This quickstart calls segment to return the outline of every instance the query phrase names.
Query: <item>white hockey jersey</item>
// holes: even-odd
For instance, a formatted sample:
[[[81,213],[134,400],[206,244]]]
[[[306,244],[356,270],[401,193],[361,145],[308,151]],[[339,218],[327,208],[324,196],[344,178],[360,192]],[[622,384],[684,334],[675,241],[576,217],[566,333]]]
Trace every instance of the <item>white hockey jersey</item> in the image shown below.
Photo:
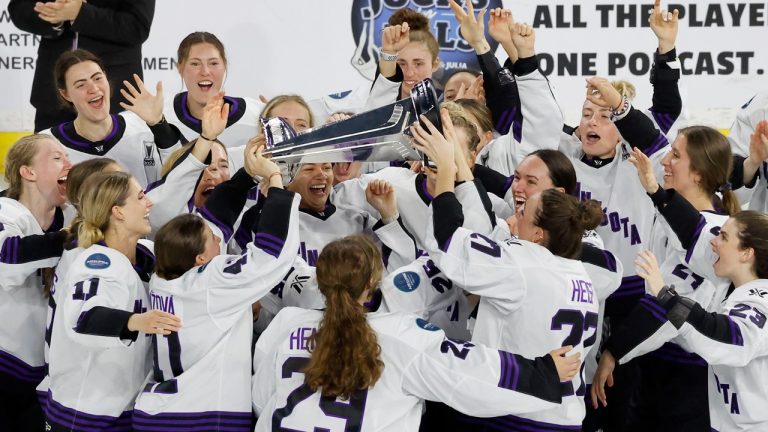
[[[413,315],[382,313],[368,314],[368,322],[376,333],[385,366],[381,377],[371,388],[355,392],[348,402],[323,396],[312,391],[305,385],[301,369],[308,361],[307,340],[322,319],[322,312],[285,308],[275,319],[257,343],[254,357],[253,404],[258,416],[257,431],[286,430],[322,430],[337,432],[348,430],[369,431],[416,431],[420,422],[424,399],[442,401],[463,412],[478,416],[486,416],[542,410],[555,406],[550,402],[559,396],[558,379],[540,381],[531,373],[541,365],[541,358],[534,362],[513,354],[495,350],[468,342],[447,338],[438,327]]]
[[[763,91],[754,96],[740,108],[731,127],[728,137],[734,154],[744,157],[749,156],[750,137],[759,122],[768,118],[768,91]],[[748,202],[749,209],[764,212],[768,211],[768,163],[763,161],[757,173],[758,178],[756,183],[751,190],[747,189],[740,189],[735,191],[742,204]]]
[[[154,274],[150,282],[150,307],[177,315],[183,322],[182,330],[167,336],[152,336],[154,347],[154,377],[137,398],[132,425],[135,430],[214,430],[251,431],[253,427],[251,411],[251,343],[253,319],[250,305],[267,293],[291,267],[299,244],[298,221],[299,195],[272,189],[264,209],[274,221],[275,230],[261,229],[242,256],[220,255],[204,266],[192,268],[176,280],[165,280]],[[269,202],[280,199],[277,205]]]
[[[497,138],[490,142],[477,154],[476,163],[493,169],[509,177],[513,175],[519,162],[533,151],[540,149],[557,149],[562,131],[563,117],[558,104],[555,99],[547,79],[537,69],[528,74],[515,77],[520,97],[520,109],[522,113],[523,123],[518,131],[516,125],[506,134]],[[515,117],[517,113],[511,112],[510,116]]]
[[[128,319],[132,314],[146,312],[148,303],[147,285],[154,266],[154,256],[151,249],[153,242],[143,241],[136,248],[136,265],[132,264],[124,254],[100,244],[95,244],[81,252],[71,265],[54,320],[51,340],[49,369],[50,385],[46,409],[46,420],[48,424],[64,430],[131,430],[131,413],[135,399],[151,367],[148,335],[126,331]]]
[[[127,172],[134,176],[143,188],[149,184],[160,179],[160,172],[165,158],[178,148],[178,144],[166,149],[161,149],[156,146],[153,134],[145,122],[135,114],[126,110],[119,114],[111,114],[113,129],[107,137],[95,143],[79,135],[76,131],[73,122],[65,122],[40,133],[54,135],[66,148],[69,159],[74,164],[97,157],[107,157],[113,159]]]
[[[598,329],[598,300],[592,281],[581,262],[555,256],[544,247],[526,241],[510,239],[498,244],[481,234],[458,228],[440,251],[430,248],[430,254],[438,266],[448,278],[468,291],[481,297],[472,341],[530,357],[539,352],[544,352],[569,344],[585,359],[596,340]],[[504,424],[562,427],[581,425],[585,413],[584,398],[586,387],[582,370],[580,375],[562,385],[563,404],[559,407],[518,417],[508,416],[494,421]]]
[[[694,308],[681,328],[678,339],[686,350],[697,353],[710,364],[711,371],[708,379],[709,395],[709,407],[711,426],[713,431],[768,431],[768,411],[765,403],[768,398],[768,388],[764,385],[768,370],[768,329],[765,324],[768,313],[768,280],[758,279],[736,288],[722,304],[718,314],[708,313],[700,308]]]
[[[47,301],[44,291],[41,269],[55,266],[60,258],[65,232],[58,232],[63,223],[63,213],[57,209],[53,223],[45,233],[28,208],[16,200],[0,196],[0,316],[4,317],[0,330],[0,373],[28,383],[32,386],[37,385],[44,376],[44,350],[46,305]]]

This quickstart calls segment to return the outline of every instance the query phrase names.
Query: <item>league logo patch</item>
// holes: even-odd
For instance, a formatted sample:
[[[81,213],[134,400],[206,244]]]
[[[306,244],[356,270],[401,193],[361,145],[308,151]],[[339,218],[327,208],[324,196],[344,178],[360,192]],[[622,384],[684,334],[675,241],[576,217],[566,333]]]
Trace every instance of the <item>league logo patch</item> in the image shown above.
[[[99,253],[96,253],[91,255],[87,258],[85,262],[85,266],[90,269],[104,269],[108,268],[111,264],[110,258],[103,254]]]
[[[393,282],[396,288],[403,292],[411,292],[415,290],[418,286],[420,282],[420,276],[416,272],[408,271],[409,272],[398,273],[394,278]]]
[[[758,296],[761,298],[766,298],[767,295],[768,297],[768,292],[758,288],[754,288],[750,289],[749,294],[751,296]]]
[[[440,327],[425,320],[417,317],[416,322],[417,326],[418,326],[423,329],[429,331],[436,331],[440,330]]]
[[[446,72],[455,69],[467,68],[480,69],[473,49],[460,35],[458,22],[455,18],[447,0],[354,0],[351,9],[351,24],[356,47],[351,62],[361,75],[369,80],[373,80],[377,66],[378,56],[378,49],[381,45],[382,30],[386,25],[391,15],[399,9],[407,7],[424,14],[430,21],[431,30],[438,42],[440,49],[439,56]],[[476,12],[483,8],[490,10],[502,6],[502,0],[472,0]],[[486,38],[491,48],[494,53],[499,44],[489,36],[486,28]],[[440,80],[436,72],[435,79]]]

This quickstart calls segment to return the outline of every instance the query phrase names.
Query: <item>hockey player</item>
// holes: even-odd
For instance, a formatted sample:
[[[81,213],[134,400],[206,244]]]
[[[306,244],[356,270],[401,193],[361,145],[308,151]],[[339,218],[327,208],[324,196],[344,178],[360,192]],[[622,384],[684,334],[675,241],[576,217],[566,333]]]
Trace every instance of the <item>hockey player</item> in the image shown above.
[[[183,329],[164,337],[153,337],[154,351],[154,370],[152,379],[137,399],[133,420],[133,430],[206,430],[253,431],[250,396],[252,316],[250,305],[267,293],[291,269],[299,244],[298,219],[299,196],[283,190],[279,166],[261,156],[261,147],[256,154],[246,155],[246,167],[252,177],[258,175],[270,184],[254,240],[241,256],[219,255],[218,239],[199,217],[191,215],[179,216],[164,226],[156,236],[155,250],[157,255],[156,275],[150,281],[150,297],[152,308],[176,314],[186,324]]]
[[[415,136],[421,136],[418,147],[437,163],[437,196],[432,203],[434,240],[430,244],[430,256],[447,277],[468,291],[481,297],[477,320],[473,335],[474,341],[530,356],[533,352],[571,344],[581,355],[587,355],[596,339],[598,315],[598,300],[593,288],[593,284],[582,263],[575,260],[582,250],[582,232],[597,225],[602,215],[599,205],[593,201],[577,203],[576,199],[552,188],[528,199],[519,228],[521,240],[509,239],[500,244],[479,233],[474,233],[462,227],[463,212],[453,193],[456,169],[453,154],[451,119],[443,109],[443,136],[430,124],[428,138],[415,126],[411,129]],[[540,428],[561,428],[580,427],[584,414],[585,383],[582,375],[562,386],[563,406],[521,416],[510,416],[488,420],[487,426],[499,425]],[[525,327],[526,332],[514,331]]]
[[[133,403],[149,370],[149,338],[138,333],[167,335],[180,328],[181,322],[171,314],[155,310],[147,312],[148,298],[146,287],[154,267],[154,256],[151,250],[151,242],[139,243],[139,239],[150,232],[148,214],[152,204],[134,178],[124,172],[101,172],[89,178],[83,186],[80,207],[82,219],[78,235],[79,246],[85,249],[72,262],[53,322],[49,365],[50,385],[46,410],[46,429],[54,431],[114,430],[130,430]]]
[[[61,256],[66,232],[61,230],[64,222],[63,213],[60,208],[66,201],[65,189],[66,179],[71,166],[64,147],[52,136],[39,134],[21,138],[11,147],[5,160],[5,178],[8,188],[4,197],[0,198],[0,314],[4,317],[0,332],[0,430],[40,430],[43,426],[43,417],[34,392],[35,387],[44,376],[44,352],[46,297],[41,270],[55,266]]]
[[[67,148],[69,156],[75,163],[95,157],[109,157],[115,160],[125,169],[136,177],[142,187],[158,180],[163,158],[169,154],[178,140],[178,131],[162,118],[162,87],[159,82],[156,95],[151,95],[137,75],[136,87],[125,81],[127,90],[121,91],[131,105],[121,103],[123,107],[132,112],[125,112],[115,115],[109,113],[111,88],[100,59],[86,50],[65,51],[57,61],[54,75],[60,99],[77,113],[76,120],[58,125],[43,132],[55,136]]]
[[[744,211],[733,216],[724,224],[718,236],[712,240],[710,254],[714,260],[714,275],[731,281],[733,288],[717,312],[708,312],[698,302],[678,294],[673,285],[664,286],[669,275],[662,273],[652,253],[645,252],[638,257],[638,270],[648,283],[657,305],[669,321],[680,332],[676,340],[688,351],[698,354],[710,364],[708,382],[709,417],[713,431],[755,431],[768,429],[768,413],[765,409],[765,401],[768,397],[765,386],[761,385],[768,362],[768,334],[765,326],[768,308],[768,218],[765,214],[752,211]],[[674,410],[676,406],[672,405],[667,408]]]
[[[206,32],[192,32],[180,42],[177,53],[177,68],[187,91],[176,94],[172,101],[166,105],[163,112],[167,120],[181,131],[182,143],[186,143],[203,132],[202,125],[204,110],[210,99],[221,91],[227,72],[228,63],[223,43],[213,34]],[[249,139],[256,135],[260,127],[259,115],[264,105],[254,99],[225,96],[225,102],[229,107],[226,128],[215,136],[205,135],[204,139],[221,141],[226,146],[243,148]],[[243,164],[239,163],[233,168],[234,172]],[[237,159],[242,163],[242,155]]]
[[[331,242],[322,252],[317,262],[317,276],[320,288],[328,302],[324,311],[287,308],[281,311],[257,343],[254,359],[253,404],[259,418],[256,431],[266,431],[283,429],[300,430],[417,431],[424,399],[443,401],[466,413],[483,416],[533,411],[551,407],[560,400],[560,380],[573,376],[578,368],[578,356],[560,357],[569,347],[565,347],[532,361],[512,353],[490,349],[482,345],[448,338],[433,324],[411,315],[386,313],[366,314],[363,304],[369,300],[382,272],[382,263],[377,247],[365,236],[351,236]]]

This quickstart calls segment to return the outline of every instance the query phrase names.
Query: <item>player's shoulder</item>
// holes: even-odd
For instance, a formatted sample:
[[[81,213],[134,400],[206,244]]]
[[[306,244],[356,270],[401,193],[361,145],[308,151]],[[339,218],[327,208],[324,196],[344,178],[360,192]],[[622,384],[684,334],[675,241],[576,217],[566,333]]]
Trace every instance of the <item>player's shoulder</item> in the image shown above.
[[[18,201],[14,199],[6,197],[0,197],[0,223],[16,225],[20,230],[29,221],[34,218],[30,211],[22,204]]]
[[[413,314],[393,312],[385,313],[372,313],[368,315],[368,321],[371,326],[379,337],[393,341],[404,350],[410,349],[417,352],[422,351],[429,346],[437,341],[441,341],[444,337],[444,333],[440,327],[418,316]]]
[[[82,274],[91,275],[99,275],[108,276],[118,279],[124,278],[132,269],[132,264],[123,253],[111,248],[98,244],[94,244],[80,252],[72,262],[72,267],[71,272],[72,278]]]

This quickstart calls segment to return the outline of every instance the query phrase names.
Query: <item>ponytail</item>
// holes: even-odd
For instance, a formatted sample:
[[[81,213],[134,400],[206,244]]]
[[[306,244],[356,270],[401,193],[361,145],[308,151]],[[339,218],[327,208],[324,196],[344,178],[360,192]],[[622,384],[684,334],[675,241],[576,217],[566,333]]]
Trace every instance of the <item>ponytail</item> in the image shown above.
[[[379,280],[382,270],[381,258],[378,250],[371,240],[366,237],[358,235],[337,240],[325,246],[317,261],[317,278],[319,287],[326,300],[326,310],[316,332],[310,337],[308,348],[311,354],[310,360],[304,371],[306,384],[314,391],[321,391],[323,396],[349,399],[356,391],[372,387],[382,374],[384,365],[380,358],[381,349],[377,341],[377,335],[367,322],[365,309],[358,301],[367,290],[371,290]]]
[[[728,189],[722,192],[722,197],[721,201],[723,210],[729,215],[735,215],[741,211],[741,206],[737,197],[735,193],[732,190]]]

